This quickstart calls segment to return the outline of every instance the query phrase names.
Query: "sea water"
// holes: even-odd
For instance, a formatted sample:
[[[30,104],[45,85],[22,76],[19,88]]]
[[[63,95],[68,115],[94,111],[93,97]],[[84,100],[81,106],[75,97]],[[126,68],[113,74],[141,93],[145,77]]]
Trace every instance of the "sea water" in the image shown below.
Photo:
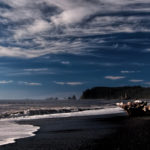
[[[113,105],[106,104],[102,103],[103,104],[98,104],[95,106],[94,107],[96,107],[96,109],[93,109],[93,108],[93,104],[92,106],[87,103],[85,105],[88,110],[72,112],[51,114],[39,115],[25,116],[9,118],[4,118],[0,119],[0,145],[6,145],[4,144],[14,143],[16,139],[18,139],[30,137],[35,135],[35,132],[39,130],[41,128],[37,126],[29,125],[17,124],[16,121],[25,120],[35,119],[52,118],[60,118],[71,117],[86,116],[99,115],[99,117],[106,117],[114,115],[114,116],[121,115],[126,115],[126,113],[120,108],[116,107]],[[32,104],[25,104],[27,105],[21,104],[21,105],[15,103],[13,106],[13,102],[7,107],[10,109],[14,108],[16,107],[16,109],[14,110],[20,110],[27,107],[28,106]],[[38,105],[38,109],[42,106],[43,108],[43,103],[41,104],[34,104],[34,107],[37,108],[36,105]],[[74,104],[71,105],[74,106],[79,107]],[[84,104],[83,104],[79,105],[81,106],[82,105],[83,108]],[[4,105],[0,107],[6,106],[6,103],[5,105]],[[16,105],[19,106],[19,108],[17,107],[16,106]],[[33,109],[33,104],[32,107]],[[60,105],[59,106],[60,108]]]

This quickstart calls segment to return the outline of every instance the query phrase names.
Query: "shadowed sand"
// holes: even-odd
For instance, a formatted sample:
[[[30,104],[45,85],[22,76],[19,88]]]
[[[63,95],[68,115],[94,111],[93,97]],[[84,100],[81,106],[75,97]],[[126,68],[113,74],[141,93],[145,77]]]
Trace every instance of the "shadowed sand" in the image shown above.
[[[140,149],[149,150],[150,148],[150,141],[149,143],[150,135],[150,118],[125,118],[127,117],[100,118],[97,116],[81,117],[62,118],[48,119],[44,119],[25,121],[19,122],[25,124],[31,124],[42,127],[37,133],[35,137],[33,137],[17,140],[16,143],[3,146],[0,147],[1,150],[99,150],[103,150],[108,148],[112,150],[142,150]]]

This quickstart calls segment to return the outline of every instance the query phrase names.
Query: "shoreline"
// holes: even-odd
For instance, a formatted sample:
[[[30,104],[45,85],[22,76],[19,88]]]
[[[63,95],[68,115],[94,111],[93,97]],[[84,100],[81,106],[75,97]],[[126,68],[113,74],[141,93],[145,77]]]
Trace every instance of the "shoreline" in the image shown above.
[[[0,150],[21,150],[19,149],[26,150],[50,150],[48,149],[56,150],[60,150],[58,149],[64,150],[85,149],[89,150],[93,147],[95,150],[95,140],[100,140],[108,136],[113,133],[115,133],[119,125],[125,120],[126,120],[126,117],[114,117],[107,119],[109,118],[99,118],[99,116],[86,116],[82,117],[78,117],[62,118],[40,119],[36,120],[20,121],[16,123],[23,124],[30,124],[36,126],[40,126],[40,129],[36,132],[34,137],[30,137],[16,140],[16,143],[0,146]]]
[[[15,143],[1,146],[0,147],[1,150],[47,150],[75,150],[73,149],[80,150],[104,150],[108,149],[115,150],[117,149],[122,150],[142,150],[140,149],[148,150],[150,149],[150,145],[149,141],[150,137],[149,133],[150,131],[150,117],[141,117],[131,118],[123,116],[120,116],[108,118],[101,118],[98,116],[79,116],[81,117],[60,118],[56,118],[32,120],[17,121],[17,123],[22,124],[30,124],[36,126],[40,126],[40,130],[37,131],[35,136],[22,139],[18,139]]]

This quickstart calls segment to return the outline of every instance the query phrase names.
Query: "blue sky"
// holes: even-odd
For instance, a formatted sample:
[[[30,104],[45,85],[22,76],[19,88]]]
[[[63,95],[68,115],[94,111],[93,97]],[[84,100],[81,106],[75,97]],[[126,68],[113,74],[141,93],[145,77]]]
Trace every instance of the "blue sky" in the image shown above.
[[[150,86],[150,59],[150,0],[75,0],[19,0],[1,0],[0,3],[0,99],[23,98],[44,98],[53,96],[66,97],[75,94],[79,96],[83,90],[96,86],[114,86],[135,85]]]

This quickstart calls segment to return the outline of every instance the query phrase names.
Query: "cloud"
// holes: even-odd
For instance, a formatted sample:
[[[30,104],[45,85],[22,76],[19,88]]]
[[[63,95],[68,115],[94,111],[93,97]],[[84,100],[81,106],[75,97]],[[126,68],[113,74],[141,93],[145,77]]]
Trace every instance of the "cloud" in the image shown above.
[[[74,86],[79,85],[83,85],[85,83],[81,82],[68,82],[65,84]]]
[[[111,80],[118,80],[126,78],[123,76],[106,76],[103,78]]]
[[[142,52],[148,52],[149,53],[150,52],[150,48],[146,49]]]
[[[81,45],[74,45],[74,43],[70,44],[72,45],[68,44],[71,42],[67,41],[63,41],[59,40],[61,41],[49,41],[49,45],[45,46],[47,47],[42,49],[41,48],[37,49],[38,48],[32,49],[34,48],[24,48],[18,47],[12,46],[14,47],[8,46],[10,47],[0,46],[0,57],[9,57],[24,58],[29,59],[38,57],[43,56],[49,54],[60,54],[64,53],[80,55],[84,54],[84,49],[82,50],[83,49],[79,49],[77,48]],[[43,44],[41,40],[40,42]],[[38,44],[40,43],[35,43]],[[88,49],[87,52],[88,54]]]
[[[60,85],[68,85],[72,86],[83,85],[85,83],[81,82],[59,82],[55,81],[54,83]]]
[[[113,67],[123,65],[121,64],[120,64],[112,62],[96,62],[98,63],[94,62],[88,62],[88,64],[93,65],[95,65],[107,67]]]
[[[35,72],[48,71],[48,68],[30,68],[28,69],[24,69],[24,71],[31,72]]]
[[[139,71],[133,71],[129,70],[131,71],[125,70],[121,70],[123,71],[119,71],[123,74],[127,74],[141,72]]]
[[[0,46],[0,56],[3,57],[12,57],[27,58],[33,58],[45,55],[49,53],[49,50],[40,50],[28,49],[30,50],[26,49],[25,49],[17,47],[8,47]]]
[[[1,79],[0,84],[8,84],[13,83],[13,80],[2,80]]]
[[[145,80],[141,80],[133,79],[128,81],[131,81],[129,82],[138,83],[143,82]]]
[[[70,64],[70,61],[61,61],[61,64],[68,65]]]
[[[150,85],[150,82],[146,82],[143,84]]]
[[[41,20],[35,20],[32,24],[26,25],[22,28],[20,28],[16,30],[15,31],[14,37],[15,39],[19,39],[26,38],[28,36],[34,36],[34,34],[36,34],[44,32],[49,30],[50,29],[50,25],[47,21]]]
[[[134,63],[130,63],[130,65],[139,66],[145,66],[150,65],[150,64],[146,63],[132,62]]]
[[[92,5],[87,5],[84,6],[80,5],[82,6],[77,5],[76,7],[67,9],[68,10],[65,10],[60,14],[56,16],[54,16],[51,18],[52,22],[56,25],[63,25],[74,24],[79,23],[88,16],[93,14],[94,13],[98,12],[99,8],[91,4]],[[89,6],[88,10],[87,8]]]
[[[43,84],[36,82],[31,82],[19,81],[18,83],[23,85],[32,86],[41,86]]]
[[[3,73],[7,75],[6,76],[10,77],[14,77],[17,76],[15,77],[20,76],[33,76],[48,75],[52,75],[56,74],[55,70],[47,68],[25,68],[25,69],[18,67],[20,68],[16,69],[18,68],[14,69],[9,68],[9,70],[6,68],[5,67]]]
[[[150,20],[149,18],[143,15],[143,13],[147,14],[149,9],[147,4],[149,4],[148,0],[143,0],[142,2],[138,0],[128,1],[116,0],[107,0],[103,1],[99,0],[75,0],[77,1],[71,0],[30,0],[31,1],[23,0],[0,0],[7,7],[0,7],[0,22],[2,26],[0,33],[1,35],[0,46],[0,57],[4,56],[11,57],[28,58],[33,58],[38,57],[49,54],[59,54],[61,53],[78,54],[78,55],[90,53],[97,49],[101,49],[102,44],[104,47],[108,46],[106,42],[104,46],[103,43],[97,42],[94,35],[103,35],[121,33],[149,32],[150,30],[149,24],[142,24],[142,22],[149,22]],[[117,43],[113,46],[109,46],[116,50],[119,46]],[[88,41],[84,40],[85,37],[91,37]],[[111,38],[106,38],[105,41],[111,41]],[[124,47],[123,45],[122,49],[128,49]]]

